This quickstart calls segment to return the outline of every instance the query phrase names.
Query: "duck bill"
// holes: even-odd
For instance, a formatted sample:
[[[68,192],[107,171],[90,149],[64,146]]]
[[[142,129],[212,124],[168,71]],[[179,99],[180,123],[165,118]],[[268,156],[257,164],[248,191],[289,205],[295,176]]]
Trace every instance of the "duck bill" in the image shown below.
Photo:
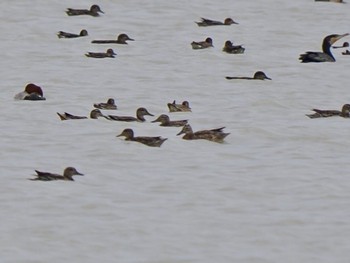
[[[130,38],[126,39],[130,41],[136,41],[134,39]]]
[[[178,134],[175,134],[178,136],[185,133],[183,131],[182,129]]]
[[[269,80],[273,80],[272,79],[266,76],[265,79]]]
[[[84,176],[85,175],[79,172],[76,172],[76,175]]]

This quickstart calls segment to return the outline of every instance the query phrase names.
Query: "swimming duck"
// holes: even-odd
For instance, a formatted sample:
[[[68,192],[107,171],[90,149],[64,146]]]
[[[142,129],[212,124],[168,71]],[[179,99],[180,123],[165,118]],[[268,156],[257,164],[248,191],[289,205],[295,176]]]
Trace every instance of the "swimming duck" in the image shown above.
[[[81,37],[89,35],[88,34],[87,30],[84,29],[80,31],[80,34],[68,33],[69,32],[59,31],[57,34],[58,38],[76,38]]]
[[[300,55],[299,60],[301,60],[301,63],[318,62],[334,62],[336,61],[334,57],[331,52],[330,48],[335,42],[344,37],[350,35],[347,33],[345,34],[340,35],[338,34],[334,34],[326,36],[323,40],[322,47],[323,52],[311,52],[309,51],[305,53]]]
[[[107,103],[97,103],[93,104],[94,107],[98,109],[111,110],[115,110],[117,109],[117,105],[116,105],[114,100],[113,98],[109,98],[107,101]]]
[[[115,40],[94,40],[90,43],[101,44],[129,44],[126,42],[127,40],[134,41],[134,39],[130,38],[128,35],[123,33],[123,34],[118,35],[117,39]]]
[[[205,41],[196,42],[194,41],[191,43],[192,49],[203,49],[211,47],[213,47],[213,42],[211,38],[209,37],[205,39]]]
[[[181,127],[187,124],[188,120],[184,120],[170,121],[169,115],[163,114],[156,119],[150,122],[152,122],[153,123],[158,122],[162,123],[158,126],[173,127]]]
[[[108,115],[107,119],[108,118],[110,120],[120,121],[129,122],[133,122],[135,121],[140,122],[144,122],[147,120],[143,117],[147,115],[151,116],[155,116],[154,115],[148,112],[146,108],[140,107],[142,108],[138,108],[136,112],[136,118],[131,116],[124,116]]]
[[[41,100],[47,100],[45,99],[47,98],[43,97],[43,93],[42,88],[32,83],[26,85],[25,90],[15,95],[14,98],[16,100],[30,100],[34,101]]]
[[[69,113],[65,112],[62,114],[57,112],[57,114],[63,122],[63,120],[83,119],[87,119],[89,117],[83,116],[79,116],[73,115]],[[99,109],[95,109],[90,112],[90,118],[93,119],[98,119],[98,117],[102,117],[107,118],[107,117],[103,115],[101,111]]]
[[[342,52],[342,55],[350,55],[350,51],[348,50],[344,51],[346,52]]]
[[[268,79],[266,80],[271,80],[271,78],[267,77],[265,73],[261,71],[257,71],[257,73],[256,71],[253,77],[234,77],[226,76],[226,79],[237,79],[254,80],[263,80]]]
[[[202,17],[200,22],[195,22],[198,26],[203,27],[209,26],[224,25],[239,24],[236,22],[231,18],[227,18],[223,21],[225,22],[211,20],[209,19],[203,18]]]
[[[343,45],[341,46],[333,46],[333,49],[344,48],[349,47],[349,43],[347,42],[343,42]]]
[[[169,109],[169,112],[191,112],[191,107],[190,109],[189,102],[187,101],[183,101],[182,104],[176,104],[176,102],[174,99],[173,103],[168,103],[167,105]]]
[[[54,174],[46,172],[42,172],[37,170],[34,171],[37,173],[36,178],[30,179],[29,180],[51,181],[57,180],[74,181],[73,176],[75,175],[79,175],[83,176],[83,174],[79,172],[73,167],[68,167],[64,169],[63,175]]]
[[[340,3],[344,3],[343,0],[316,0],[314,1],[328,2]]]
[[[88,57],[99,58],[113,58],[118,54],[114,53],[113,49],[109,49],[105,52],[107,53],[95,52],[89,52],[84,55]]]
[[[245,50],[245,48],[241,45],[233,45],[231,41],[227,40],[225,43],[224,47],[223,47],[222,51],[230,54],[243,54]]]
[[[148,137],[144,136],[134,137],[134,133],[132,129],[126,128],[128,129],[124,129],[121,134],[117,135],[117,137],[119,137],[124,136],[126,141],[133,141],[138,142],[144,144],[148,146],[155,147],[160,147],[167,139],[168,138],[163,138],[159,136],[155,137]]]
[[[98,5],[92,5],[90,8],[90,10],[84,9],[79,9],[67,8],[66,14],[69,16],[88,15],[96,17],[99,16],[99,13],[104,13],[100,8]]]
[[[310,118],[321,118],[337,116],[348,118],[350,117],[350,104],[344,104],[342,107],[341,111],[337,110],[327,110],[311,109],[316,113],[310,114],[305,114]]]
[[[231,133],[224,133],[222,130],[226,127],[216,128],[218,129],[204,130],[194,132],[189,124],[186,124],[183,128],[177,135],[185,134],[182,138],[186,140],[190,140],[203,139],[215,142],[223,142],[224,138],[230,134]]]

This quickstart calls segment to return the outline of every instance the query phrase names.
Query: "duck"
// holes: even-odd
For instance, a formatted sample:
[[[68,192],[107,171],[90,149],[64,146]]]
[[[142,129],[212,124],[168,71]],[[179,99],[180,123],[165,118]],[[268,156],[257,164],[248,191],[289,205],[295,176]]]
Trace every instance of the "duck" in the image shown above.
[[[36,85],[37,84],[30,83],[26,85],[25,90],[15,95],[14,98],[16,100],[23,100],[40,101],[45,100],[47,99],[43,96],[43,92],[41,87]]]
[[[85,54],[85,56],[95,58],[115,58],[116,53],[114,53],[113,49],[107,49],[107,51],[105,53],[101,52],[89,52]]]
[[[120,137],[124,136],[126,141],[133,141],[141,143],[151,147],[160,147],[167,139],[168,138],[163,138],[160,136],[152,137],[142,136],[134,137],[134,133],[132,129],[128,128],[126,129],[124,129],[121,134],[120,134],[115,137]]]
[[[57,112],[57,114],[63,122],[63,120],[83,119],[87,119],[89,117],[83,116],[79,116],[73,115],[69,113],[66,112],[62,113]],[[99,109],[95,109],[90,112],[90,118],[93,119],[98,119],[98,117],[102,117],[106,118]]]
[[[175,99],[172,103],[168,103],[167,105],[169,109],[169,112],[191,112],[191,107],[190,109],[189,102],[187,101],[183,101],[182,104],[176,104],[176,103]]]
[[[83,29],[82,29],[79,34],[71,33],[63,31],[61,31],[57,32],[58,39],[59,38],[76,38],[81,37],[88,36],[88,34],[87,30]]]
[[[133,41],[135,40],[131,38],[126,34],[125,33],[118,35],[118,36],[116,40],[95,40],[91,41],[91,43],[100,44],[129,44],[125,41]]]
[[[316,62],[316,63],[323,62],[334,62],[336,61],[332,53],[331,52],[330,48],[335,42],[344,37],[350,35],[347,33],[345,34],[334,34],[326,36],[323,40],[322,45],[322,52],[317,52],[309,51],[305,53],[300,55],[299,60],[301,60],[301,63],[305,63]]]
[[[74,175],[78,175],[82,176],[85,175],[81,173],[76,170],[76,168],[72,167],[68,167],[64,169],[63,175],[55,174],[47,172],[43,172],[36,170],[34,171],[38,174],[35,175],[38,177],[29,179],[29,180],[38,181],[36,180],[45,181],[63,180],[65,181],[74,181],[73,177]]]
[[[97,103],[93,104],[94,107],[98,109],[111,110],[115,110],[117,109],[117,105],[116,105],[114,100],[113,98],[109,98],[106,103]]]
[[[340,3],[344,3],[343,0],[315,0],[317,3],[317,1],[324,2],[329,2]]]
[[[316,113],[310,114],[305,114],[310,118],[323,118],[337,116],[348,118],[350,117],[350,104],[344,104],[342,107],[341,111],[337,110],[329,110],[311,109]]]
[[[344,51],[346,52],[342,52],[342,55],[350,55],[350,51],[348,50]]]
[[[344,48],[349,47],[349,43],[347,42],[343,42],[343,45],[339,46],[332,46],[333,49]]]
[[[213,43],[212,38],[208,37],[205,40],[205,41],[196,42],[194,41],[191,43],[192,49],[203,49],[211,47],[213,47]]]
[[[224,138],[230,134],[231,133],[224,133],[223,130],[225,127],[218,128],[209,130],[203,130],[195,132],[193,132],[192,127],[188,124],[187,124],[183,126],[183,128],[177,135],[185,134],[182,138],[186,140],[193,140],[202,139],[211,141],[216,142],[223,142]]]
[[[158,126],[171,127],[181,127],[188,123],[188,120],[182,120],[170,121],[170,120],[169,116],[165,114],[161,114],[158,118],[150,122],[154,123],[158,122],[162,123]]]
[[[88,15],[96,17],[100,16],[99,12],[100,13],[104,13],[98,5],[95,4],[91,6],[89,10],[85,9],[79,9],[67,8],[66,12],[68,16],[69,16]]]
[[[88,34],[87,30],[83,29],[84,30],[81,30],[79,34],[70,33],[62,31],[59,31],[57,34],[58,38],[76,38],[81,37],[88,36]]]
[[[154,116],[154,115],[148,112],[146,108],[142,107],[136,110],[136,118],[131,116],[124,116],[108,115],[107,119],[117,121],[132,122],[136,122],[134,121],[140,122],[144,122],[147,120],[143,117],[147,115],[150,116]]]
[[[201,21],[199,22],[195,22],[198,26],[202,27],[211,26],[224,25],[239,24],[236,22],[231,18],[226,18],[224,21],[224,22],[212,20],[211,19],[201,18]]]
[[[268,79],[266,80],[271,80],[271,78],[270,78],[262,71],[259,71],[255,72],[255,73],[253,77],[234,77],[226,76],[226,79],[236,79],[253,80],[263,80]]]
[[[241,45],[233,45],[233,43],[229,40],[228,39],[225,43],[224,47],[223,47],[222,51],[230,54],[243,54],[245,50],[245,48]]]

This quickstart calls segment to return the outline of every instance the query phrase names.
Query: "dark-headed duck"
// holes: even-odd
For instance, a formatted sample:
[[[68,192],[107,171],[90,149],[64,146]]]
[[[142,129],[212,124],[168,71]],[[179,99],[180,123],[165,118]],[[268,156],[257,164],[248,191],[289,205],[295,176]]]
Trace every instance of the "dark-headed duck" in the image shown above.
[[[100,8],[99,6],[95,4],[90,7],[90,10],[84,9],[79,9],[67,8],[66,14],[69,16],[88,15],[96,17],[99,16],[99,13],[104,13]]]
[[[43,93],[42,88],[32,83],[26,85],[25,90],[19,93],[14,96],[14,99],[19,100],[31,100],[35,101],[40,100],[46,100],[44,96],[43,98]]]

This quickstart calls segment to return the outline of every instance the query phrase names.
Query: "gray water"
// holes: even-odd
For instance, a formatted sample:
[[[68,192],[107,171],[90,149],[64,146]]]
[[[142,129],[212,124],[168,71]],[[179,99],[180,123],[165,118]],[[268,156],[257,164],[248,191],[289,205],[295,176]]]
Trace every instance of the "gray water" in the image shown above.
[[[1,106],[1,168],[2,182],[0,206],[0,262],[126,262],[139,263],[286,262],[329,263],[349,262],[350,231],[349,186],[349,119],[337,118],[311,120],[305,116],[312,108],[337,109],[350,101],[348,74],[350,57],[341,55],[341,50],[333,50],[337,63],[299,64],[298,55],[306,51],[318,51],[324,36],[335,33],[343,34],[350,31],[348,22],[350,5],[297,0],[285,1],[193,1],[98,1],[105,14],[100,17],[68,17],[64,12],[67,7],[86,8],[93,3],[85,1],[16,1],[4,0],[0,2],[1,15]],[[67,112],[77,115],[88,115],[93,103],[106,101],[110,97],[115,98],[119,110],[105,113],[120,115],[134,115],[137,107],[145,107],[156,117],[147,117],[146,123],[124,123],[99,120],[60,121],[55,112]],[[225,131],[230,133],[223,144],[206,141],[186,141],[175,135],[181,129],[161,127],[150,121],[163,113],[169,114],[171,119],[188,119],[194,130],[209,129],[225,126]],[[32,182],[36,170],[61,173],[66,166],[73,166],[86,175],[73,182]],[[154,148],[115,137],[125,128],[133,128],[137,136],[162,136],[169,139],[160,148]],[[31,82],[41,86],[47,100],[42,102],[16,101],[12,97]],[[200,28],[195,23],[202,17],[220,20],[230,16],[240,24],[231,26]],[[113,39],[120,33],[126,33],[136,40],[128,45],[96,45],[89,43],[94,39]],[[191,102],[192,113],[169,113],[166,104],[174,100]],[[256,70],[263,70],[272,80],[260,81],[226,80],[224,76],[251,76]],[[245,55],[231,55],[221,51],[226,39],[245,46]],[[103,52],[111,46],[118,55],[115,59],[93,59],[83,56],[88,51]],[[89,37],[77,39],[58,39],[55,33],[60,30],[79,33],[82,28],[88,29]],[[214,48],[203,50],[191,50],[190,42],[203,40],[209,36],[213,38]],[[348,36],[337,43],[350,40]]]

